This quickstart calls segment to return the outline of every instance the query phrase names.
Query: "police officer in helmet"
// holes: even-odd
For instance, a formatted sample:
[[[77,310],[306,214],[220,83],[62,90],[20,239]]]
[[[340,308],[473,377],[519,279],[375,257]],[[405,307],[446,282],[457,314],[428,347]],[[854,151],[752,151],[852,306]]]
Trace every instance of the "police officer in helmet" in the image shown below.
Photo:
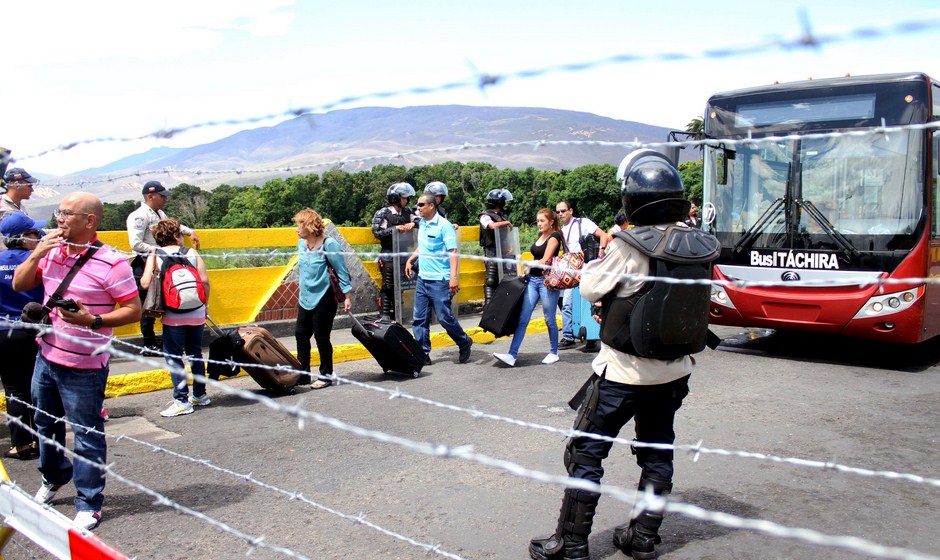
[[[387,191],[387,205],[375,212],[372,222],[372,232],[381,243],[381,253],[388,253],[390,256],[380,256],[378,262],[382,278],[382,286],[380,292],[381,299],[380,303],[382,315],[395,320],[394,292],[394,262],[391,253],[393,253],[393,235],[395,231],[402,233],[409,232],[415,228],[418,220],[409,205],[411,198],[415,196],[415,191],[412,185],[406,182],[399,182],[390,186]]]
[[[447,218],[447,214],[443,206],[442,206],[445,199],[448,194],[448,189],[446,184],[440,181],[434,181],[429,183],[425,186],[424,193],[434,195],[436,204],[437,212],[441,217]]]
[[[487,195],[485,202],[485,211],[479,214],[480,230],[480,244],[483,248],[485,257],[497,257],[496,229],[503,228],[507,231],[513,227],[505,210],[506,203],[513,199],[512,194],[506,189],[493,189]],[[484,304],[489,303],[494,290],[499,282],[498,268],[503,265],[505,270],[515,269],[512,265],[507,266],[503,263],[486,260],[485,265]],[[501,239],[504,243],[502,254],[504,258],[511,258],[511,249],[506,240]]]
[[[690,354],[704,350],[707,333],[709,286],[636,280],[624,276],[627,272],[640,276],[711,279],[711,266],[720,248],[716,238],[682,223],[690,208],[677,170],[662,154],[644,148],[625,157],[618,170],[625,219],[635,227],[615,234],[604,259],[589,262],[582,272],[581,295],[592,302],[602,301],[601,349],[592,364],[593,375],[572,402],[580,405],[574,428],[580,432],[616,437],[629,420],[634,418],[636,446],[632,448],[641,471],[637,490],[666,497],[672,490],[673,450],[648,448],[641,443],[674,444],[674,416],[689,391],[688,382],[693,364]],[[588,541],[599,493],[566,487],[556,529],[553,535],[532,540],[528,549],[532,558],[558,560],[589,559]],[[636,560],[656,558],[655,545],[661,541],[658,532],[664,516],[661,510],[647,509],[614,530],[613,545]],[[603,473],[602,463],[612,446],[612,442],[573,435],[566,443],[564,462],[569,476],[600,483]]]

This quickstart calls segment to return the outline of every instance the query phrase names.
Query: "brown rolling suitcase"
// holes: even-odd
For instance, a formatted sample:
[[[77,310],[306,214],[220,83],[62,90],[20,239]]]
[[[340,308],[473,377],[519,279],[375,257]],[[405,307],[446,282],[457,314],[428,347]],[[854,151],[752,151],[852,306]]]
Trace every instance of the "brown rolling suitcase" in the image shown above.
[[[243,341],[240,350],[246,361],[264,366],[288,366],[292,371],[281,370],[268,367],[259,367],[243,366],[247,373],[263,388],[286,393],[293,390],[302,374],[298,371],[301,367],[300,362],[267,330],[261,327],[250,326],[238,328],[238,334]]]

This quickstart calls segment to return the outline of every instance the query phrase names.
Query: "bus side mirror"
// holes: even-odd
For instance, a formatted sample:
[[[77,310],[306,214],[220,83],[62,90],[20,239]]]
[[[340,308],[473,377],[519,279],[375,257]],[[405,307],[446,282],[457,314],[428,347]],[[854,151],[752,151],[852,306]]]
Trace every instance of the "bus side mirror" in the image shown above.
[[[735,159],[735,152],[721,146],[716,154],[716,182],[720,185],[727,185],[727,179],[728,159]]]
[[[663,152],[666,157],[671,163],[674,167],[678,168],[679,160],[679,154],[680,146],[664,146]]]

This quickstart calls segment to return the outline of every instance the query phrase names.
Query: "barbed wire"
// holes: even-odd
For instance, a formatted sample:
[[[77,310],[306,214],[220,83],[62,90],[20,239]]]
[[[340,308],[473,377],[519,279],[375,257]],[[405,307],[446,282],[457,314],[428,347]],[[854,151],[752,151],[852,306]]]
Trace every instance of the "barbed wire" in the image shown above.
[[[312,506],[320,510],[349,521],[366,526],[381,533],[431,553],[455,560],[463,560],[461,556],[442,550],[440,544],[425,543],[380,526],[368,520],[362,512],[356,515],[347,514],[315,501],[298,492],[287,490],[257,478],[251,473],[242,473],[216,465],[207,459],[194,457],[124,434],[116,436],[51,414],[31,404],[16,398],[7,396],[7,400],[12,400],[38,413],[69,426],[73,429],[78,428],[86,431],[112,438],[117,442],[128,441],[148,448],[155,452],[160,452],[172,457],[185,460],[250,483],[286,496],[290,501],[299,501]]]
[[[286,173],[290,174],[321,167],[342,167],[346,165],[367,163],[371,161],[401,159],[412,156],[445,153],[458,153],[470,150],[485,150],[527,147],[534,151],[546,147],[576,146],[585,147],[618,147],[630,151],[647,148],[652,149],[713,147],[731,148],[741,146],[759,146],[783,141],[825,139],[845,136],[858,137],[878,135],[888,135],[901,132],[931,130],[940,128],[940,122],[932,122],[889,126],[885,125],[856,130],[793,134],[768,133],[755,138],[750,130],[746,137],[710,137],[705,139],[661,142],[619,141],[575,140],[531,140],[508,142],[468,143],[443,147],[421,148],[353,158],[347,157],[309,164],[265,168],[189,169],[164,168],[157,170],[138,171],[118,176],[107,176],[100,179],[84,179],[73,182],[42,183],[49,188],[62,188],[79,187],[155,175],[232,175]]]
[[[265,537],[252,535],[234,528],[226,523],[193,509],[183,505],[156,491],[124,476],[114,470],[113,464],[102,464],[82,456],[53,439],[39,433],[36,429],[4,411],[7,421],[34,435],[41,444],[51,446],[72,459],[88,464],[131,488],[155,498],[155,504],[166,506],[206,523],[247,542],[250,549],[257,548],[264,548],[285,556],[299,560],[312,560],[306,556],[286,547],[269,544]]]
[[[391,389],[341,376],[335,373],[324,377],[338,384],[345,384],[387,395],[389,400],[402,399],[447,410],[466,414],[476,419],[488,419],[526,428],[549,432],[566,437],[580,437],[632,447],[684,452],[692,456],[693,462],[697,462],[701,456],[710,454],[735,458],[752,459],[856,475],[922,484],[940,488],[940,479],[913,474],[851,466],[829,461],[792,457],[782,457],[766,453],[705,447],[702,440],[694,444],[670,444],[645,442],[580,431],[576,429],[563,429],[459,406],[409,394],[397,388]],[[179,365],[184,359],[233,368],[249,367],[268,370],[279,374],[290,373],[300,374],[309,373],[282,365],[273,366],[264,364],[241,362],[233,359],[215,360],[208,358],[195,359],[184,354],[176,356],[162,351],[155,352],[168,359],[173,357],[177,361],[158,362],[139,355],[147,348],[111,336],[109,350],[114,350],[115,354],[146,365],[160,367],[166,366],[169,370],[182,376],[189,376],[214,388],[220,381],[211,378],[190,373]],[[26,326],[30,325],[0,319],[0,326]],[[93,346],[86,341],[64,334],[65,337],[85,345]],[[114,348],[114,342],[137,352],[129,352]],[[31,408],[36,407],[9,395],[8,398]],[[73,327],[74,330],[93,332],[83,327]],[[94,346],[98,351],[104,346]]]
[[[940,284],[940,277],[888,277],[889,271],[855,270],[828,270],[794,267],[754,267],[755,269],[776,270],[791,268],[802,270],[821,270],[827,274],[826,278],[787,280],[716,279],[709,278],[697,279],[687,279],[655,275],[595,270],[588,262],[580,270],[581,278],[596,276],[620,280],[626,283],[655,282],[679,285],[696,285],[732,288],[776,287],[796,288],[857,286],[860,290],[875,287],[923,285]],[[526,267],[549,271],[553,266],[533,260],[523,260],[514,256],[506,257],[492,257],[457,252],[458,258],[464,260]],[[316,251],[321,255],[347,256],[370,259],[407,259],[413,256],[413,252],[354,251]],[[198,253],[204,259],[219,259],[224,262],[238,258],[258,258],[262,259],[291,258],[298,254],[293,252],[233,253],[226,252],[220,255],[208,253]],[[109,247],[114,251],[123,255],[129,259],[138,256],[148,258],[151,252],[141,253]],[[420,258],[449,262],[450,253],[422,254]],[[92,244],[80,244],[63,241],[63,245],[87,248]],[[794,249],[779,249],[785,253],[800,252]]]
[[[482,90],[516,80],[528,80],[555,74],[582,72],[607,66],[653,62],[667,63],[697,60],[720,60],[775,51],[791,52],[797,49],[818,49],[826,45],[917,33],[940,28],[940,18],[931,16],[897,21],[878,26],[866,25],[838,32],[816,34],[806,20],[799,34],[794,38],[773,38],[753,44],[706,49],[699,52],[623,53],[588,61],[552,65],[499,74],[495,73],[478,73],[470,78],[434,85],[345,96],[336,100],[318,105],[295,108],[259,116],[206,121],[177,127],[164,128],[136,136],[92,138],[70,142],[13,160],[13,162],[38,158],[52,153],[70,150],[78,146],[102,143],[123,143],[149,139],[169,139],[189,131],[206,128],[249,125],[287,117],[297,117],[320,111],[327,111],[354,104],[374,100],[384,100],[405,96],[421,96],[463,89]]]
[[[422,442],[376,430],[361,427],[302,407],[300,402],[290,406],[283,405],[265,396],[219,383],[212,386],[227,394],[259,403],[273,411],[282,413],[297,419],[299,429],[304,429],[305,421],[309,420],[361,438],[397,446],[406,450],[438,458],[455,458],[502,471],[514,476],[534,481],[607,495],[634,507],[634,511],[667,511],[734,529],[746,529],[772,536],[830,548],[842,549],[886,559],[940,560],[939,557],[900,547],[889,547],[860,537],[844,536],[833,536],[811,529],[790,527],[767,520],[745,518],[667,499],[647,493],[638,495],[637,491],[608,484],[600,484],[584,479],[555,475],[526,467],[517,463],[476,452],[470,445],[452,446],[441,443]],[[182,512],[196,514],[200,520],[222,528],[256,546],[263,546],[295,558],[304,558],[293,550],[269,546],[262,537],[253,537],[232,528],[224,523],[189,509],[142,485],[116,474],[111,467],[83,458],[27,426],[17,418],[7,415],[8,420],[36,435],[43,442],[49,442],[58,449],[97,468],[134,488],[156,497],[161,505],[168,505]]]

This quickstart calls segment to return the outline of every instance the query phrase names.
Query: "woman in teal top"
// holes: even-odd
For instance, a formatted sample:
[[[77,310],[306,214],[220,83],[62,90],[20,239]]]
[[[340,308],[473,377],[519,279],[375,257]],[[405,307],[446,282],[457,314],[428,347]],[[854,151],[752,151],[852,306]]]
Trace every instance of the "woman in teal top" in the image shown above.
[[[306,207],[293,217],[297,227],[299,259],[298,263],[299,303],[295,331],[297,347],[297,356],[303,371],[309,371],[311,356],[311,336],[315,339],[320,358],[319,377],[311,386],[312,390],[330,386],[332,382],[325,377],[333,373],[333,349],[330,338],[333,322],[338,309],[338,299],[331,285],[329,271],[330,267],[335,272],[343,295],[342,310],[348,313],[351,309],[351,295],[352,287],[341,245],[335,240],[325,235],[323,220],[319,214]]]

